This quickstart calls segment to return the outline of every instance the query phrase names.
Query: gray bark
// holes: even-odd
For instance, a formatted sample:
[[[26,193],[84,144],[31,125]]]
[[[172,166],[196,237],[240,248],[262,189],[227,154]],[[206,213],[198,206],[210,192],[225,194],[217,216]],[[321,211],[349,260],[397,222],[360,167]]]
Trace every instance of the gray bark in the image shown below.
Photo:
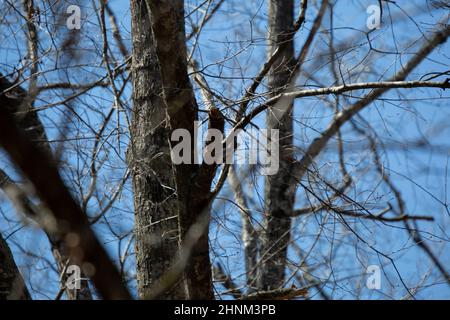
[[[151,295],[150,289],[169,269],[178,252],[179,246],[178,211],[176,189],[170,154],[170,147],[169,143],[170,131],[163,94],[161,79],[150,22],[150,17],[144,0],[131,0],[133,47],[133,101],[132,140],[128,155],[133,174],[134,202],[135,206],[135,231],[138,293],[141,298]],[[185,298],[184,288],[180,280],[174,287],[163,294],[160,298],[165,299],[181,299]]]
[[[234,167],[230,167],[228,178],[230,184],[233,189],[236,203],[239,207],[241,213],[242,233],[241,237],[243,242],[244,250],[245,267],[247,280],[247,285],[250,287],[254,287],[255,283],[255,275],[257,268],[258,240],[256,231],[252,223],[251,215],[243,187]]]
[[[164,98],[170,122],[171,130],[186,129],[193,138],[195,122],[198,118],[197,112],[198,108],[192,87],[188,76],[185,36],[184,0],[145,0],[151,16],[152,29],[155,41],[155,47],[160,67]],[[178,203],[180,232],[182,241],[194,225],[198,222],[201,215],[208,212],[208,207],[211,199],[210,194],[210,189],[216,168],[214,166],[190,164],[181,164],[174,167]],[[213,299],[212,272],[209,256],[209,245],[208,238],[209,216],[206,224],[200,224],[200,237],[193,246],[185,270],[185,277],[188,299]],[[214,124],[223,125],[224,119],[213,119],[219,114],[213,111],[210,115],[210,123]],[[191,143],[191,163],[193,163],[194,153],[194,143]]]
[[[267,118],[267,129],[278,129],[280,140],[280,165],[278,173],[267,177],[265,185],[265,211],[264,228],[262,232],[262,239],[260,257],[260,267],[258,271],[258,288],[264,290],[272,290],[280,288],[283,284],[285,271],[287,248],[290,239],[291,215],[293,209],[295,193],[295,185],[287,183],[292,179],[290,168],[293,157],[293,134],[292,105],[283,106],[284,110],[269,111]],[[275,95],[287,86],[294,61],[294,42],[291,36],[294,20],[294,0],[269,0],[269,55],[271,55],[281,43],[285,43],[285,48],[273,65],[268,78],[269,89]]]

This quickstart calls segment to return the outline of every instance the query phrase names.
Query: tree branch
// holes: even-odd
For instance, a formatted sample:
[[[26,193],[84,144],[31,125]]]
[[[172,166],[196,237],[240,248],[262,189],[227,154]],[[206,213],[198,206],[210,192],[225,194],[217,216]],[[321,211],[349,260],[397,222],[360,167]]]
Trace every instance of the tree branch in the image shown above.
[[[90,275],[100,294],[106,299],[130,298],[128,291],[124,285],[116,269],[90,227],[86,216],[81,210],[65,186],[59,173],[56,164],[49,154],[39,147],[36,143],[29,140],[23,131],[19,129],[11,109],[16,109],[13,105],[19,103],[17,99],[0,94],[0,144],[9,154],[11,159],[32,182],[38,195],[50,210],[48,218],[53,222],[46,226],[46,231],[52,234],[58,234],[67,247],[74,264],[83,266],[83,263],[90,263],[96,270]]]

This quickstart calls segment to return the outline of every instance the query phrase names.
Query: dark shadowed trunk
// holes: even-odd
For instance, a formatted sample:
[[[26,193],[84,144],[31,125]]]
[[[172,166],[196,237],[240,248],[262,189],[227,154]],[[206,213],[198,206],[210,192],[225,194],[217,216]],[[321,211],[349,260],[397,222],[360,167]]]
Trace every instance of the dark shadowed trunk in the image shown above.
[[[31,299],[28,291],[25,285],[23,278],[14,261],[10,248],[0,233],[0,300],[27,300]]]

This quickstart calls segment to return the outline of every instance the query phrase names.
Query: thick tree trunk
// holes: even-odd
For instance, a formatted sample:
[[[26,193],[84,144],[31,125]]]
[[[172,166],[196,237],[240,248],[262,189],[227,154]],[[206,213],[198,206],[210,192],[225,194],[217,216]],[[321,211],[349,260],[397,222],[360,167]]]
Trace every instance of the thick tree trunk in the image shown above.
[[[290,165],[293,158],[293,134],[292,105],[288,105],[276,110],[270,110],[267,119],[267,129],[278,129],[280,141],[280,165],[278,173],[267,177],[265,187],[266,214],[264,224],[260,256],[261,264],[259,269],[258,284],[259,289],[264,290],[276,289],[282,286],[285,278],[285,272],[287,248],[290,237],[290,229],[291,225],[290,216],[293,209],[295,194],[295,188],[286,183],[291,179]],[[293,66],[294,42],[289,35],[293,28],[294,6],[294,0],[269,0],[269,56],[273,53],[278,46],[285,41],[289,41],[284,51],[274,64],[270,72],[268,84],[274,95],[286,86]]]
[[[184,19],[184,0],[146,0],[151,16],[152,28],[156,46],[156,52],[161,70],[161,74],[164,97],[170,122],[171,130],[184,129],[188,131],[191,137],[195,137],[194,131],[195,123],[198,117],[197,112],[198,108],[192,87],[188,77],[187,66]],[[187,299],[214,299],[211,264],[209,259],[208,224],[195,225],[202,214],[208,214],[209,197],[211,184],[215,168],[193,164],[194,156],[194,144],[192,140],[190,154],[191,164],[181,164],[175,166],[175,175],[179,214],[180,229],[182,241],[193,226],[200,227],[196,232],[202,232],[199,240],[192,246],[192,250],[185,269],[185,278],[187,286]]]
[[[14,261],[13,256],[9,247],[5,240],[0,233],[0,300],[27,300],[31,299],[23,279]]]
[[[179,245],[178,213],[176,189],[169,144],[170,130],[163,94],[161,79],[150,22],[150,16],[147,10],[145,0],[131,0],[133,46],[133,84],[134,88],[133,99],[132,142],[128,154],[130,165],[133,171],[133,180],[135,211],[135,231],[138,291],[141,298],[152,295],[149,291],[151,286],[155,284],[170,267],[178,253]],[[181,280],[177,285],[159,297],[165,299],[185,299],[185,291]]]

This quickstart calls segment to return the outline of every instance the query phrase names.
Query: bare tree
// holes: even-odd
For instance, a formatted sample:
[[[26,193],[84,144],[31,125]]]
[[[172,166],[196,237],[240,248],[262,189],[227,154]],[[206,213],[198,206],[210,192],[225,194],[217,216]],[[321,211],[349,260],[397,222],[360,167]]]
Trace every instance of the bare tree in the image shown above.
[[[20,7],[7,0],[0,5],[4,16],[0,21],[0,144],[3,150],[0,166],[0,188],[8,201],[0,202],[1,233],[9,237],[0,241],[0,288],[2,297],[19,299],[38,298],[63,299],[125,298],[156,299],[212,299],[224,297],[243,299],[424,298],[448,294],[450,279],[447,265],[449,240],[448,169],[449,162],[447,93],[449,86],[448,17],[444,1],[402,4],[390,1],[354,1],[351,5],[329,0],[185,1],[180,0],[82,1],[75,5],[65,1],[22,1]],[[259,154],[255,163],[237,161],[240,152],[253,150],[238,134],[251,134],[268,130],[265,154],[278,156],[278,171],[265,174],[266,164]],[[79,267],[81,288],[71,289],[69,266]],[[366,281],[370,271],[383,280],[383,287],[372,288]],[[200,156],[213,155],[222,161],[211,162]],[[203,130],[209,132],[205,139],[198,139]],[[41,285],[44,278],[54,285]],[[191,140],[180,139],[180,132]],[[176,154],[185,143],[181,156]],[[29,294],[25,285],[33,285]]]

